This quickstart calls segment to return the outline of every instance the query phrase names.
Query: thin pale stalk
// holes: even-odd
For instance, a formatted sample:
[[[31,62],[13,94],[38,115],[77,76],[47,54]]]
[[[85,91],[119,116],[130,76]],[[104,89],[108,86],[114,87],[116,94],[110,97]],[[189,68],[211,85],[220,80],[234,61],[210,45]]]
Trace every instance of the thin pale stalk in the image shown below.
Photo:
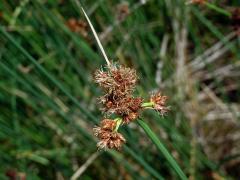
[[[85,16],[92,31],[99,47],[103,55],[105,60],[106,60],[108,66],[110,66],[111,63],[110,62],[101,43],[95,30],[88,16],[82,6],[80,5],[83,12]],[[79,2],[76,0],[77,5],[79,5]]]

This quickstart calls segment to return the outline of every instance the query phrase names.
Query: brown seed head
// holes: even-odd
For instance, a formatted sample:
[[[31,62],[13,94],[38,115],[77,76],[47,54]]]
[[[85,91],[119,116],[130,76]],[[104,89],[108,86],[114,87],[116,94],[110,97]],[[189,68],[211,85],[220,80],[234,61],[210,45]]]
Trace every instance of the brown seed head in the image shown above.
[[[99,86],[103,88],[104,90],[109,91],[107,90],[111,89],[112,84],[114,84],[114,81],[110,74],[107,72],[102,71],[104,70],[97,70],[94,75],[95,82],[99,84]]]
[[[132,112],[136,112],[140,110],[141,108],[141,104],[143,100],[142,98],[136,98],[129,96],[125,96],[115,97],[114,98],[112,94],[108,95],[106,95],[100,98],[100,102],[105,106],[102,109],[102,111],[108,115],[114,114],[114,113],[121,116],[126,115],[127,115]]]
[[[101,128],[105,130],[109,130],[113,131],[116,126],[116,121],[109,119],[103,119],[100,124]]]
[[[78,20],[75,18],[70,18],[69,20],[68,18],[67,25],[72,32],[80,33],[82,36],[86,37],[88,33],[88,31],[87,27],[88,27],[86,22],[82,20]]]
[[[138,117],[138,113],[136,112],[132,112],[127,115],[123,116],[123,122],[124,124],[128,124],[133,121],[137,119]]]
[[[106,108],[110,109],[112,107],[113,103],[112,101],[107,101],[105,105],[106,105]]]
[[[155,94],[152,94],[150,98],[150,102],[153,102],[154,103],[153,108],[157,111],[161,113],[159,114],[163,114],[162,115],[166,113],[169,109],[169,108],[165,106],[167,98],[167,96],[162,96],[160,92],[159,92]]]
[[[100,149],[104,149],[106,150],[107,148],[112,149],[120,150],[121,146],[125,143],[126,143],[126,141],[122,134],[113,131],[105,130],[99,127],[93,129],[94,133],[99,139],[100,140],[97,144],[97,147]]]
[[[115,97],[125,96],[131,94],[135,88],[136,82],[137,82],[137,78],[136,71],[133,69],[127,68],[122,66],[112,65],[106,68],[108,69],[105,71],[101,70],[97,70],[94,76],[95,82],[99,84],[105,91],[108,94],[113,94],[111,95]]]
[[[143,101],[143,98],[139,97],[135,98],[132,98],[132,102],[130,103],[132,103],[130,108],[131,108],[132,111],[136,112],[141,109],[141,105]]]
[[[129,4],[126,2],[119,4],[117,8],[117,18],[119,21],[123,21],[129,14],[130,12],[129,8]]]
[[[119,66],[118,69],[116,65],[115,67],[111,68],[110,70],[113,77],[115,81],[118,85],[115,90],[123,94],[123,95],[132,93],[135,88],[136,83],[137,81],[137,77],[136,70],[129,68],[123,67],[125,66]]]
[[[154,104],[165,105],[167,98],[167,96],[162,96],[160,92],[159,92],[155,94],[152,94],[150,98],[150,102],[153,102]]]

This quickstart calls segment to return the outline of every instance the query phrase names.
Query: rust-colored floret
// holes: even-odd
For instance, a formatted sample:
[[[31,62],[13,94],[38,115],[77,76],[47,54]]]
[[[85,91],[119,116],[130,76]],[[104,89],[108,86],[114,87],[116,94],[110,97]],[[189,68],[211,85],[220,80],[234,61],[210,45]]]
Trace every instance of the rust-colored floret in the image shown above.
[[[97,143],[97,147],[100,149],[108,149],[106,148],[119,150],[122,146],[126,141],[122,134],[118,133],[118,132],[106,130],[100,127],[97,127],[93,129],[94,133],[94,135],[98,137],[101,140]]]
[[[150,102],[154,103],[153,104],[153,108],[157,111],[162,115],[164,115],[169,109],[169,108],[165,106],[167,98],[167,96],[162,96],[160,92],[159,92],[155,94],[152,94],[150,98]]]
[[[100,124],[102,128],[102,129],[106,130],[110,130],[113,131],[116,126],[116,121],[109,119],[103,119]]]
[[[123,66],[111,65],[111,66],[106,68],[106,71],[100,70],[98,70],[95,74],[95,80],[104,90],[106,94],[104,96],[100,97],[100,101],[103,105],[102,111],[108,115],[115,114],[122,116],[126,116],[130,113],[132,112],[136,112],[141,108],[142,98],[134,98],[132,94],[135,88],[135,87],[137,80],[137,76],[136,71],[130,68],[127,68]]]
[[[123,21],[130,13],[129,4],[126,2],[122,3],[117,6],[117,18],[119,21]]]
[[[88,33],[88,27],[86,22],[82,20],[78,20],[75,18],[69,18],[67,22],[67,25],[72,32],[80,33],[83,37],[86,37]]]
[[[129,96],[114,96],[111,94],[109,95],[108,95],[101,97],[101,102],[104,106],[102,109],[104,113],[105,113],[108,115],[114,114],[114,113],[121,116],[126,115],[127,115],[132,112],[136,112],[141,109],[142,98],[136,98]]]
[[[132,112],[127,115],[124,115],[123,118],[123,123],[126,124],[127,124],[137,119],[139,115],[138,114],[137,112]]]
[[[136,71],[130,68],[127,68],[123,66],[111,65],[112,66],[106,68],[106,71],[100,70],[98,70],[96,71],[94,79],[95,79],[96,83],[98,83],[100,87],[102,87],[104,91],[108,94],[112,93],[112,96],[116,96],[116,97],[129,95],[130,94],[132,93],[135,87],[137,80],[137,76]]]

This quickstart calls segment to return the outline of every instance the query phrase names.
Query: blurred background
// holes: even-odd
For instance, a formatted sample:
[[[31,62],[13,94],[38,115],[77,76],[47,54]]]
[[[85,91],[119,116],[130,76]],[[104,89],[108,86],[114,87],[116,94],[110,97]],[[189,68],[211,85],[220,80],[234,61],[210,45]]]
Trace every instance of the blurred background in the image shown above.
[[[1,0],[0,5],[0,150],[0,179],[21,179],[55,179],[59,180],[70,179],[136,179],[179,179],[166,160],[135,122],[120,129],[128,141],[121,151],[97,151],[96,145],[97,139],[93,136],[92,129],[103,118],[96,98],[103,94],[92,79],[93,72],[105,64],[93,35],[80,9],[75,0]],[[137,70],[139,77],[139,81],[136,93],[148,100],[149,92],[159,90],[169,97],[168,105],[171,106],[171,111],[163,117],[150,110],[141,115],[165,145],[190,179],[211,179],[216,180],[240,178],[240,64],[239,12],[235,9],[240,7],[240,0],[214,0],[210,2],[228,12],[230,16],[212,9],[201,3],[187,5],[185,0],[131,0],[127,1],[113,0],[82,0],[81,2],[90,18],[110,59]]]

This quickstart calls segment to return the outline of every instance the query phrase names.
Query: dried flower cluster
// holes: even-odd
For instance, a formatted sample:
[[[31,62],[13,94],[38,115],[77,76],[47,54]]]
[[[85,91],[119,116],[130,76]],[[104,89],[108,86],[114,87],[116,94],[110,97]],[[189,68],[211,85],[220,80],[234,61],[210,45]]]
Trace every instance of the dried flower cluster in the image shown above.
[[[88,34],[88,26],[86,22],[82,20],[78,20],[75,18],[70,18],[69,20],[68,18],[67,24],[68,28],[73,32],[79,33],[80,34],[84,37],[86,37]]]
[[[115,149],[119,150],[120,149],[122,144],[126,142],[126,141],[122,134],[118,133],[115,129],[117,125],[117,120],[105,119],[101,121],[100,127],[93,128],[94,134],[94,135],[98,137],[101,140],[97,143],[97,147],[100,149],[107,149],[105,148]]]
[[[124,2],[120,4],[117,6],[117,18],[119,21],[123,21],[130,13],[129,5],[128,2]]]
[[[16,169],[10,169],[6,171],[5,174],[8,178],[10,180],[26,180],[27,179],[26,174],[27,173],[17,171]]]
[[[119,150],[123,143],[127,142],[126,141],[123,136],[119,133],[117,131],[120,125],[124,124],[128,124],[138,118],[140,110],[147,108],[151,108],[154,109],[162,114],[166,113],[168,109],[165,105],[167,98],[166,96],[162,96],[160,93],[154,94],[150,97],[150,102],[143,103],[143,98],[139,97],[134,97],[133,94],[138,78],[135,70],[130,68],[125,67],[120,65],[112,65],[112,64],[102,69],[97,70],[94,76],[95,82],[98,83],[105,93],[104,95],[99,98],[100,102],[104,107],[101,109],[106,116],[110,116],[114,114],[119,117],[115,119],[105,119],[101,122],[99,127],[94,128],[94,135],[100,139],[99,143],[97,144],[98,148],[103,149],[109,148]]]
[[[150,102],[154,103],[153,104],[153,108],[157,111],[162,115],[164,115],[169,109],[169,108],[165,106],[167,98],[167,96],[162,96],[160,92],[159,92],[155,94],[152,94],[150,98]]]
[[[95,73],[95,81],[102,87],[105,92],[104,96],[100,97],[100,101],[103,105],[102,111],[108,115],[115,114],[119,116],[124,117],[123,119],[123,123],[128,123],[133,120],[137,118],[138,110],[141,108],[142,98],[138,97],[137,98],[133,97],[133,91],[134,91],[137,80],[137,78],[136,71],[132,69],[121,66],[113,65],[109,66],[111,67],[107,67],[107,71],[99,70]],[[135,118],[133,118],[133,113],[135,116]]]

